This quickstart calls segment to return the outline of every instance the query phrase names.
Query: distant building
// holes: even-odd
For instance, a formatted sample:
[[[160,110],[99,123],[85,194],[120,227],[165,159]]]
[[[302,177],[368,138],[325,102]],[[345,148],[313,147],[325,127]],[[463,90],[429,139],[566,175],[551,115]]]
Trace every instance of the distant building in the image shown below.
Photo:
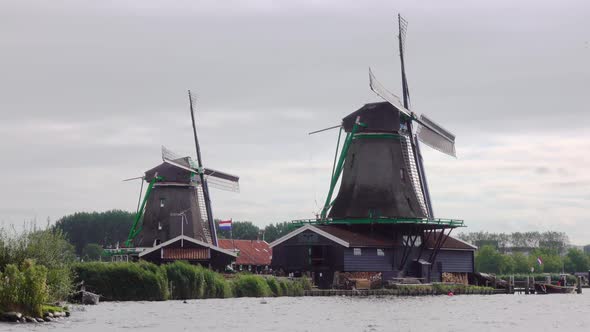
[[[242,240],[218,239],[218,243],[219,247],[231,252],[238,254],[232,266],[235,271],[249,271],[255,273],[261,273],[268,272],[271,264],[272,250],[266,241],[252,240]]]

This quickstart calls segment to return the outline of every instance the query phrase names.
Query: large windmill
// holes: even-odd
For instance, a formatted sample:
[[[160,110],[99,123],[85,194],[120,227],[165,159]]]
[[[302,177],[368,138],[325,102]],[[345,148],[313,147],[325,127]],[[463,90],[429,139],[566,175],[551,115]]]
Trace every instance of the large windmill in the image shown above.
[[[344,118],[341,125],[337,147],[338,152],[342,131],[347,132],[339,158],[335,158],[330,187],[327,198],[321,213],[321,219],[330,222],[352,218],[387,219],[395,218],[433,220],[434,216],[420,148],[420,141],[445,154],[456,157],[455,146],[455,136],[423,114],[419,115],[409,110],[409,93],[405,71],[404,48],[407,22],[399,15],[399,46],[401,62],[403,102],[396,96],[384,88],[369,68],[369,82],[371,90],[386,101],[368,104]],[[339,180],[342,180],[337,198],[332,202],[333,192]]]
[[[399,15],[399,47],[401,63],[403,102],[379,83],[369,68],[369,88],[386,101],[367,104],[345,117],[340,125],[310,133],[311,134],[334,128],[340,128],[329,190],[319,218],[309,221],[295,221],[295,225],[301,226],[306,223],[322,225],[332,225],[371,236],[384,236],[396,239],[403,248],[397,266],[401,272],[407,268],[406,263],[410,257],[427,265],[434,262],[438,252],[454,228],[463,226],[463,220],[435,218],[430,197],[420,146],[420,142],[445,154],[456,157],[454,135],[426,116],[410,111],[409,92],[405,70],[404,47],[407,22]],[[346,135],[339,154],[340,143],[343,131]],[[339,182],[340,186],[334,200],[333,195]],[[411,248],[420,246],[419,254]],[[434,241],[432,248],[426,246]],[[422,256],[427,252],[429,257]]]
[[[138,206],[137,213],[126,243],[126,247],[152,247],[178,236],[183,235],[213,246],[217,246],[217,236],[213,217],[209,186],[230,191],[239,191],[239,177],[209,168],[204,168],[196,128],[194,112],[193,99],[189,90],[189,98],[194,140],[196,151],[196,161],[189,157],[181,157],[162,146],[162,159],[163,163],[147,171],[141,179],[149,184],[146,191]]]

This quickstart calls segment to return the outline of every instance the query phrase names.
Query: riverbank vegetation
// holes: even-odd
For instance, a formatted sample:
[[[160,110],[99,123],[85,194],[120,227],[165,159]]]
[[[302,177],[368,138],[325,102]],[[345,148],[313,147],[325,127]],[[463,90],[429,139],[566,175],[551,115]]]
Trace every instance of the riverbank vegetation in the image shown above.
[[[489,294],[495,290],[491,287],[478,286],[459,284],[435,283],[431,284],[418,285],[408,284],[397,284],[390,287],[399,291],[398,295],[445,295],[450,293],[457,294]]]
[[[42,314],[44,305],[65,300],[71,293],[73,289],[73,277],[70,265],[75,259],[74,250],[61,232],[50,229],[38,229],[33,225],[20,233],[10,232],[0,228],[0,312],[15,311],[38,316]]]
[[[242,297],[291,296],[302,296],[305,289],[311,289],[311,283],[306,279],[290,279],[248,274],[242,274],[232,275],[227,278],[220,274],[200,266],[181,261],[177,261],[173,263],[159,266],[146,262],[135,263],[131,262],[109,263],[98,262],[78,263],[73,265],[78,282],[84,282],[86,289],[101,295],[104,300],[117,301],[146,300],[190,299]]]

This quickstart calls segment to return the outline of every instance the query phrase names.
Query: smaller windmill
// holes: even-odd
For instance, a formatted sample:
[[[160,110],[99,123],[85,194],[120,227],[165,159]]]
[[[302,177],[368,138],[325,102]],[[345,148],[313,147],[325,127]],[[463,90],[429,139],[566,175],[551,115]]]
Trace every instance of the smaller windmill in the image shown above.
[[[225,172],[203,167],[201,153],[196,128],[192,96],[189,90],[189,99],[195,146],[197,158],[194,160],[187,156],[183,157],[162,146],[162,159],[163,163],[147,171],[141,179],[149,184],[145,193],[138,206],[137,213],[126,243],[126,247],[152,247],[180,235],[184,235],[217,247],[217,238],[211,205],[209,186],[229,191],[239,192],[239,177]]]

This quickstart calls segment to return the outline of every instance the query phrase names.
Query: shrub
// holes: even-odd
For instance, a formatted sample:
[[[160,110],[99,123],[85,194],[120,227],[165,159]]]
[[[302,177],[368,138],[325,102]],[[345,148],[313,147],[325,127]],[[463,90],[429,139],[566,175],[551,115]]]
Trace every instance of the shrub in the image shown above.
[[[242,274],[237,276],[234,280],[232,284],[233,288],[233,292],[236,297],[262,297],[271,296],[272,292],[268,285],[263,277],[247,274]]]
[[[289,289],[288,295],[291,296],[303,296],[304,294],[305,289],[303,283],[299,282],[290,282],[289,285],[290,286]]]
[[[73,289],[73,277],[70,265],[75,259],[73,246],[67,242],[64,235],[61,231],[48,229],[42,230],[37,229],[35,225],[31,225],[20,233],[8,234],[4,229],[0,229],[0,270],[5,268],[9,263],[19,267],[27,260],[35,261],[36,265],[43,265],[47,270],[46,280],[48,292],[48,301],[58,301],[66,299],[71,293]]]
[[[283,295],[283,292],[279,283],[275,278],[271,277],[267,278],[266,277],[266,281],[273,295],[273,296],[278,297]]]
[[[215,289],[215,297],[218,298],[228,298],[233,297],[233,293],[232,288],[230,284],[224,277],[220,276],[216,276],[215,281],[214,279]]]
[[[305,290],[311,290],[313,286],[313,284],[310,279],[305,277],[303,277],[295,279],[295,282],[300,284],[304,291]]]
[[[77,281],[83,281],[89,291],[95,292],[102,296],[107,300],[116,300],[120,301],[137,300],[164,300],[168,298],[168,293],[167,286],[168,281],[165,274],[157,271],[158,267],[152,264],[144,262],[139,264],[135,263],[115,263],[91,262],[89,263],[80,263],[74,264],[74,269],[77,275]]]
[[[216,296],[216,284],[215,286],[216,273],[208,269],[203,269],[204,284],[205,288],[204,286],[203,298],[215,298]]]
[[[278,281],[280,289],[280,291],[283,296],[288,296],[292,294],[289,294],[290,286],[288,281],[284,279],[279,279]]]
[[[37,265],[31,260],[26,260],[18,267],[13,264],[8,264],[5,269],[4,273],[0,273],[0,309],[7,311],[20,311],[32,315],[40,316],[42,313],[42,305],[48,300],[49,296],[47,285],[47,268],[41,265]]]
[[[198,266],[194,266],[184,261],[176,261],[170,264],[162,265],[161,268],[166,272],[170,294],[171,299],[189,299],[202,298],[204,293],[204,269]]]

